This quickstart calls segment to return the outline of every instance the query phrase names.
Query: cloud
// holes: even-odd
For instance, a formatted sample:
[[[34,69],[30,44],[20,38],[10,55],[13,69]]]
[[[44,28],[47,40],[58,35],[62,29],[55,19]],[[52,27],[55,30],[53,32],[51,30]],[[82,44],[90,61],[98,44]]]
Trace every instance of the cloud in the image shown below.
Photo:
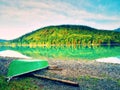
[[[28,2],[24,0],[22,0],[18,5],[17,7],[11,5],[11,7],[7,6],[9,7],[4,6],[1,12],[4,16],[3,18],[6,18],[7,16],[7,20],[9,17],[10,19],[13,18],[13,20],[23,21],[25,22],[30,20],[34,18],[34,20],[38,19],[39,21],[39,19],[44,20],[58,19],[58,20],[63,18],[64,19],[77,19],[82,20],[80,19],[84,20],[91,19],[102,20],[100,19],[105,20],[111,20],[111,21],[113,20],[120,21],[120,19],[118,17],[114,16],[107,16],[100,14],[91,13],[87,11],[78,9],[71,5],[63,2],[54,2],[53,0],[49,0],[52,2],[46,1],[40,2],[31,0]],[[13,2],[12,4],[14,5]]]
[[[17,36],[19,36],[23,34],[44,26],[52,25],[67,24],[71,24],[86,25],[91,26],[96,28],[107,29],[113,29],[119,27],[120,23],[120,19],[119,16],[106,15],[102,13],[94,13],[83,8],[86,7],[90,7],[94,8],[95,7],[91,5],[91,3],[86,2],[86,4],[82,6],[85,6],[80,8],[78,3],[75,7],[75,4],[68,2],[71,0],[66,0],[67,2],[60,0],[28,0],[30,1],[24,0],[11,0],[13,1],[0,0],[4,3],[1,5],[0,6],[0,23],[2,30],[1,28],[0,32],[13,32],[18,33]],[[99,6],[99,10],[101,8],[102,10],[102,6]],[[83,0],[81,2],[81,4],[83,4]],[[20,33],[14,31],[18,31],[18,29]],[[12,33],[11,36],[12,38]],[[90,0],[86,0],[88,1]],[[9,26],[9,30],[8,28]]]

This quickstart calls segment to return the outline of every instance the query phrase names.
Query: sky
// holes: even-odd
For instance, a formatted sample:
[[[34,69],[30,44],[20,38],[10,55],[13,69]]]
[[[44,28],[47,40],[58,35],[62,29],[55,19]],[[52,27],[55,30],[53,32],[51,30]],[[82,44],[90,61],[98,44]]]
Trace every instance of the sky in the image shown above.
[[[86,25],[94,28],[101,29],[105,29],[110,30],[115,29],[120,27],[120,0],[0,0],[0,39],[4,39],[8,40],[13,39],[20,37],[20,36],[37,29],[40,28],[52,25],[61,25],[65,24],[80,25]]]

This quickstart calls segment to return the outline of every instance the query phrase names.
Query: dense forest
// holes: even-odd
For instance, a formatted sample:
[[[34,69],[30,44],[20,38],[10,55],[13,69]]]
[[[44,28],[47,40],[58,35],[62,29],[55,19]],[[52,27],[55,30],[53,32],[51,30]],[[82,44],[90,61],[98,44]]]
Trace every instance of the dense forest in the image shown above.
[[[61,25],[59,26],[50,26],[42,28],[39,29],[30,33],[24,35],[16,39],[12,40],[2,43],[0,44],[4,45],[21,46],[29,46],[27,45],[32,46],[59,46],[63,45],[67,46],[74,45],[81,45],[86,46],[93,45],[91,46],[96,45],[119,45],[120,43],[120,32],[111,31],[107,30],[100,30],[92,28],[87,26],[75,25]]]

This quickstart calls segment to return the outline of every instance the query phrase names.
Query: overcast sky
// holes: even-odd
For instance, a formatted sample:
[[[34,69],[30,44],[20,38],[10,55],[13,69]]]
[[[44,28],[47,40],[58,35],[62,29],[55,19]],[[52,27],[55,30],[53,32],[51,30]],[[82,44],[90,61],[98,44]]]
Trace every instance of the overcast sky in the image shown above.
[[[120,0],[0,0],[0,39],[13,39],[18,37],[24,34],[32,31],[45,26],[53,25],[70,24],[85,25],[100,29],[114,29],[120,27]]]

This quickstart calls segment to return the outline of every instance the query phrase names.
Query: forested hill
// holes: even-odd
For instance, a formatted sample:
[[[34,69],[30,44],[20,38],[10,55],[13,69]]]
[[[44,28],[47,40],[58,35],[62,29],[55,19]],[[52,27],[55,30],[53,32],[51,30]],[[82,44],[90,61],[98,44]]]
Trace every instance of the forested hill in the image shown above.
[[[114,44],[120,44],[120,32],[117,32],[105,30],[98,30],[87,26],[73,25],[62,25],[58,26],[50,26],[42,28],[27,34],[20,37],[14,40],[12,40],[8,42],[5,43],[8,44],[12,43],[12,45],[34,45],[38,46],[37,45],[41,46],[52,45],[100,45],[105,44],[109,45]]]

